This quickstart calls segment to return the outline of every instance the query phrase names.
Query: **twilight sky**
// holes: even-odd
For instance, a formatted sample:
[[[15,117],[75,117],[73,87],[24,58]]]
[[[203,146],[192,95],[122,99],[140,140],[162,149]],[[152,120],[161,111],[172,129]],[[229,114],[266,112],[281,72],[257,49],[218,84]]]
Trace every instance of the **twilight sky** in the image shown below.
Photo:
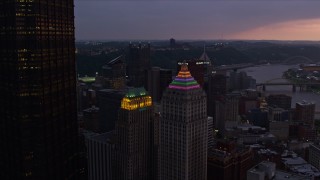
[[[168,39],[172,37],[176,39],[235,39],[278,40],[320,40],[320,0],[210,0],[136,0],[75,0],[76,40],[119,40],[129,39],[136,40],[138,39],[145,40]]]

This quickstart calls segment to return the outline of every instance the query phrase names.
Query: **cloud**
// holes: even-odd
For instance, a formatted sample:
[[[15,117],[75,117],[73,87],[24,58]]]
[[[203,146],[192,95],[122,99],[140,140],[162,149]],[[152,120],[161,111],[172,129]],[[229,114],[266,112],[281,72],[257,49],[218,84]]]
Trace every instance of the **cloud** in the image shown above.
[[[292,21],[277,23],[259,27],[249,30],[237,33],[230,35],[229,39],[245,39],[268,40],[272,39],[283,40],[312,40],[316,41],[320,40],[320,18],[315,19],[293,20]]]

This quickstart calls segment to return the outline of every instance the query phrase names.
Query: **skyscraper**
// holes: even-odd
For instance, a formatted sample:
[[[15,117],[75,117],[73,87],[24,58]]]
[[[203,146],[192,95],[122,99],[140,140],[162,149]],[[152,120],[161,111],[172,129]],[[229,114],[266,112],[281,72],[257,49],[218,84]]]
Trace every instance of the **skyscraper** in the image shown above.
[[[129,82],[131,86],[136,87],[145,87],[147,83],[146,77],[147,71],[151,67],[150,62],[150,44],[146,45],[140,45],[142,44],[136,45],[130,44],[129,46],[129,50],[127,58],[127,65],[128,63],[127,70],[127,74],[129,77]]]
[[[148,70],[147,83],[147,90],[152,97],[152,100],[155,102],[160,102],[163,93],[170,83],[171,83],[172,79],[172,70],[166,69],[162,69],[158,67],[152,67],[152,68]]]
[[[104,88],[111,89],[122,89],[125,87],[126,79],[126,71],[125,56],[123,55],[120,56],[112,60],[102,67],[102,76],[98,78],[101,82],[103,84]]]
[[[78,141],[77,118],[76,89],[75,54],[74,21],[74,0],[50,0],[44,1],[34,0],[6,1],[0,1],[0,81],[0,140],[2,144],[0,150],[0,179],[31,179],[35,180],[52,179],[79,179],[76,175],[77,164],[77,145]]]
[[[97,106],[100,108],[99,113],[99,125],[100,133],[112,131],[115,129],[115,122],[117,121],[118,117],[118,112],[120,108],[122,99],[125,95],[125,90],[104,89],[97,91]]]
[[[311,103],[304,101],[300,102],[297,102],[296,105],[296,109],[295,120],[299,122],[302,122],[306,124],[312,126],[310,127],[314,128],[315,114],[315,108],[316,104],[315,103]]]
[[[93,136],[91,136],[86,139],[87,143],[88,168],[88,180],[107,180],[112,179],[112,160],[114,153],[114,151],[113,132],[109,132]]]
[[[176,77],[169,86],[163,95],[161,103],[162,107],[160,123],[160,180],[186,179],[191,180],[205,180],[207,173],[207,131],[207,122],[206,97],[205,93],[200,86],[191,75],[185,62],[181,67],[180,71]]]
[[[119,111],[119,117],[116,123],[115,137],[116,153],[114,164],[115,170],[113,176],[115,177],[112,179],[127,180],[146,180],[153,179],[151,176],[152,168],[152,164],[151,162],[152,158],[151,145],[152,147],[151,125],[154,113],[153,114],[152,100],[150,96],[146,94],[145,88],[137,88],[133,89],[130,89],[123,99],[122,98],[121,107]]]
[[[207,112],[209,116],[214,116],[215,114],[216,105],[216,101],[218,101],[222,99],[226,94],[228,92],[227,85],[227,79],[226,75],[220,74],[211,74],[209,77],[208,83],[207,100]]]

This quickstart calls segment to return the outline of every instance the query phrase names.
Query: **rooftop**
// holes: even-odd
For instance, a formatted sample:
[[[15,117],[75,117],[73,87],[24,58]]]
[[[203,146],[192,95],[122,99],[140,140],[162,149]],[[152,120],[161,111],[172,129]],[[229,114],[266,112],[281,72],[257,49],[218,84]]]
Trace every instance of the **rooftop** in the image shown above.
[[[139,109],[140,110],[144,110],[148,107],[152,106],[152,100],[151,96],[147,95],[147,91],[143,88],[134,88],[128,90],[124,98],[122,99],[121,104],[121,108],[124,109],[128,110],[130,111]]]
[[[304,100],[301,102],[300,102],[295,103],[302,106],[313,105],[316,103],[312,102],[308,102]]]
[[[107,133],[100,134],[93,136],[90,137],[91,139],[95,141],[104,143],[106,142],[110,142],[112,138],[113,134],[113,131],[109,131],[111,132],[105,132]]]
[[[295,174],[295,173],[286,172],[284,171],[276,170],[274,180],[310,180],[314,178],[308,177],[307,177]]]
[[[138,97],[145,96],[147,95],[147,91],[142,87],[143,88],[136,88],[128,89],[127,93],[126,93],[125,97],[131,99],[129,98],[134,98]]]
[[[95,82],[95,77],[91,77],[85,76],[87,77],[79,77],[78,80],[83,82],[86,83],[91,83]]]
[[[319,177],[320,177],[320,171],[300,157],[295,157],[293,158],[282,158],[283,162],[291,171],[300,175],[312,177],[312,176]]]
[[[265,176],[269,177],[269,179],[278,180],[309,180],[313,179],[312,177],[308,175],[304,175],[295,173],[276,170],[276,164],[272,162],[266,161],[264,161],[260,163],[247,171],[247,173],[258,174],[262,175],[262,177],[266,177]]]
[[[178,74],[169,86],[170,89],[188,90],[191,89],[199,89],[200,87],[200,86],[194,78],[192,77],[190,72],[189,72],[187,64],[185,62],[181,65],[181,69]]]

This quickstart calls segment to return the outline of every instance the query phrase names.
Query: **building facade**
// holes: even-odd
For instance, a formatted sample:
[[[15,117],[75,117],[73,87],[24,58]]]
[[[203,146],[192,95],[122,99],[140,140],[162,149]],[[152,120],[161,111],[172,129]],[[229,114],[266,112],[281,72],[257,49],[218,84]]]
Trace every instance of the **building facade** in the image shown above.
[[[111,131],[115,129],[115,122],[117,121],[118,117],[118,112],[120,108],[121,104],[121,101],[125,95],[125,91],[121,90],[107,89],[104,89],[97,91],[97,105],[99,108],[99,123],[98,128],[99,126],[99,132],[102,133]]]
[[[31,179],[35,180],[52,179],[78,179],[78,137],[76,91],[75,52],[74,21],[74,0],[49,0],[45,1],[35,0],[27,0],[19,1],[9,0],[0,2],[0,82],[0,140],[4,148],[0,148],[0,179]]]
[[[305,101],[296,103],[296,109],[295,120],[299,122],[302,122],[314,128],[315,110],[315,103],[313,103],[303,102]]]
[[[147,70],[151,68],[150,59],[150,55],[151,49],[150,44],[146,45],[141,45],[143,44],[136,45],[130,44],[128,49],[127,64],[127,74],[129,78],[129,85],[135,87],[145,87],[147,82],[146,77]]]
[[[112,179],[112,163],[114,152],[114,144],[112,140],[113,132],[107,132],[109,133],[105,133],[97,135],[87,138],[87,146],[88,168],[88,179],[91,180],[105,180]]]
[[[147,86],[146,88],[148,92],[151,96],[153,101],[156,102],[160,102],[160,101],[162,97],[163,93],[170,83],[171,83],[172,79],[172,70],[166,69],[162,69],[158,67],[153,67],[146,72],[148,72],[147,77]]]
[[[125,87],[126,83],[126,71],[125,56],[123,55],[120,56],[112,60],[102,67],[102,76],[95,78],[98,79],[99,79],[104,88],[109,89],[118,89],[116,90],[122,89]]]
[[[160,122],[160,168],[159,170],[160,180],[171,180],[175,179],[188,180],[205,180],[207,176],[207,146],[208,142],[207,125],[206,97],[205,93],[200,86],[191,75],[188,70],[188,66],[184,63],[181,67],[180,71],[176,77],[169,86],[163,95],[161,103],[162,108]]]
[[[152,179],[152,161],[153,157],[152,148],[152,142],[151,127],[154,114],[151,98],[142,87],[129,90],[121,102],[121,107],[119,111],[119,117],[116,122],[115,141],[116,153],[114,163],[115,170],[113,175],[113,179],[124,180],[147,180]]]
[[[217,179],[222,180],[245,180],[246,178],[246,174],[247,170],[251,168],[253,164],[253,153],[251,149],[249,148],[237,148],[237,151],[229,152],[223,149],[215,148],[211,149],[209,149],[208,154],[208,180],[213,180]]]
[[[99,119],[99,110],[101,110],[97,107],[93,106],[93,107],[83,110],[83,114],[84,128],[85,129],[89,131],[91,131],[96,133],[100,132],[100,129],[99,124],[100,126]]]
[[[224,96],[228,92],[227,83],[227,76],[223,74],[211,74],[208,78],[208,82],[207,99],[207,103],[208,115],[210,116],[214,116],[215,112],[215,103],[218,99],[218,102],[222,97],[220,96]]]
[[[309,147],[309,163],[318,169],[320,169],[320,148],[319,143],[313,143],[315,144],[311,144]]]
[[[269,106],[271,106],[285,109],[286,110],[290,109],[291,107],[291,105],[292,97],[284,94],[272,94],[267,97],[267,102]]]

